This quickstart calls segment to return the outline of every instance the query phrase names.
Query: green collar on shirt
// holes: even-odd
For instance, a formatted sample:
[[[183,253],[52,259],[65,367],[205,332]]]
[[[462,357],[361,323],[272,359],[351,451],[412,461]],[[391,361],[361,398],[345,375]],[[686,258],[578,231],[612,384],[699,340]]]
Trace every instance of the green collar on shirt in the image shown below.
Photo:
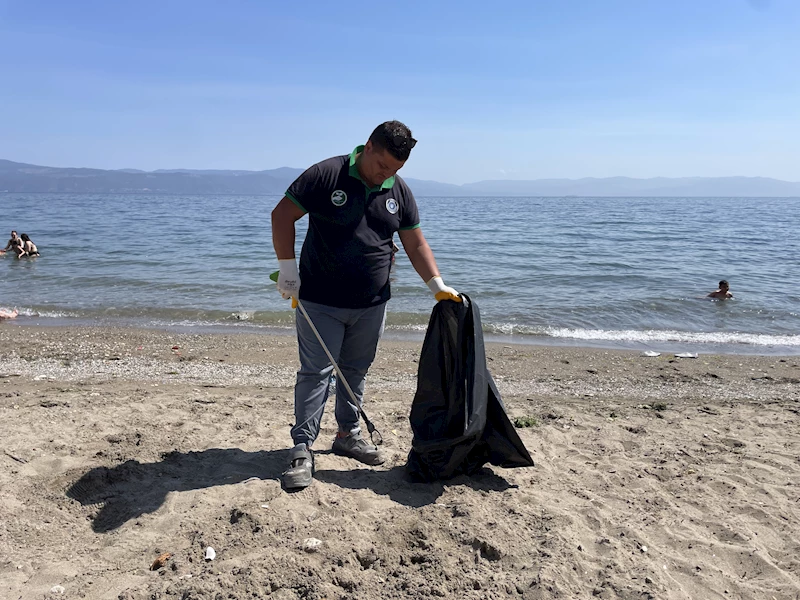
[[[363,183],[369,193],[381,190],[389,189],[393,187],[395,182],[395,177],[393,176],[387,179],[379,186],[372,188],[362,179],[358,171],[357,164],[356,166],[357,155],[363,151],[365,146],[363,145],[358,145],[350,155],[349,162],[349,175],[357,179]]]

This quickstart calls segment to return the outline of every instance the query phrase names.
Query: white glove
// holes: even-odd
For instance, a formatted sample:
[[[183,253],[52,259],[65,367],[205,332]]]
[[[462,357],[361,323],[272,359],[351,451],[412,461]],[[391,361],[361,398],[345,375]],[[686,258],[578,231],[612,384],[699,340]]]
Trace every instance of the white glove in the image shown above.
[[[436,276],[427,282],[427,285],[435,297],[437,301],[450,300],[457,302],[462,302],[458,292],[453,288],[445,285],[441,276]]]
[[[278,261],[280,270],[277,283],[278,290],[284,299],[295,298],[299,298],[300,280],[296,259],[279,259]]]

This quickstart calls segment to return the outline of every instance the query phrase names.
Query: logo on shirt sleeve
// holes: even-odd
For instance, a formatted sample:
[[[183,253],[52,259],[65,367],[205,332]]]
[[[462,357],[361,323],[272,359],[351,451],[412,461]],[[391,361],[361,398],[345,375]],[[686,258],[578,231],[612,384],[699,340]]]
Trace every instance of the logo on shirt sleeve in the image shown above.
[[[335,190],[331,196],[331,201],[335,206],[340,207],[344,205],[347,201],[347,196],[345,192],[341,190]]]
[[[398,202],[393,198],[388,198],[386,201],[386,207],[389,213],[393,215],[397,213],[399,208]]]

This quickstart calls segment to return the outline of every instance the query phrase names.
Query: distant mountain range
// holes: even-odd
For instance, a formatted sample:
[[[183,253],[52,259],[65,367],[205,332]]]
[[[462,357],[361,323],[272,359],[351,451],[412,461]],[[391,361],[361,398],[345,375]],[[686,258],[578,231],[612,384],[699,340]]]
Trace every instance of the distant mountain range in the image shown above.
[[[184,169],[145,171],[133,169],[107,170],[83,168],[56,168],[19,163],[0,159],[0,192],[123,193],[280,195],[303,170],[288,167],[259,171],[231,170],[194,170]],[[653,197],[800,197],[800,183],[760,177],[704,177],[639,179],[624,177],[602,178],[515,180],[491,180],[459,185],[409,178],[404,178],[417,196],[493,197],[511,196],[556,197],[572,196]]]

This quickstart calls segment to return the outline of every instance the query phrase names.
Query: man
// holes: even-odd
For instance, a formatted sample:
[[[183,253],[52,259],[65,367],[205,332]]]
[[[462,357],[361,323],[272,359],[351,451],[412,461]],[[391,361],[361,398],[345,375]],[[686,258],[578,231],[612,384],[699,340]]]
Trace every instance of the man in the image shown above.
[[[11,232],[11,237],[7,244],[7,246],[0,252],[4,253],[10,249],[12,249],[18,256],[22,251],[23,243],[22,239],[18,237],[17,231],[13,230]]]
[[[718,289],[708,294],[707,298],[722,299],[728,299],[733,298],[733,294],[729,290],[729,283],[725,280],[721,280],[718,285],[720,285]]]
[[[404,165],[416,143],[407,127],[396,120],[378,125],[364,146],[358,146],[350,155],[336,156],[311,166],[291,185],[272,213],[273,243],[280,267],[278,288],[284,299],[299,298],[357,398],[362,403],[366,373],[374,360],[390,293],[389,277],[394,232],[398,234],[409,260],[438,300],[461,301],[456,290],[443,284],[433,254],[421,231],[416,202],[409,188],[396,173]],[[312,445],[318,435],[333,367],[301,311],[296,312],[296,319],[300,364],[295,389],[295,424],[291,431],[294,444],[289,467],[281,477],[286,490],[306,488],[312,482],[313,464]],[[385,462],[381,452],[361,436],[358,407],[353,404],[343,385],[337,385],[335,411],[339,431],[333,443],[333,452],[372,466]],[[308,213],[309,225],[298,268],[294,252],[295,222]]]

